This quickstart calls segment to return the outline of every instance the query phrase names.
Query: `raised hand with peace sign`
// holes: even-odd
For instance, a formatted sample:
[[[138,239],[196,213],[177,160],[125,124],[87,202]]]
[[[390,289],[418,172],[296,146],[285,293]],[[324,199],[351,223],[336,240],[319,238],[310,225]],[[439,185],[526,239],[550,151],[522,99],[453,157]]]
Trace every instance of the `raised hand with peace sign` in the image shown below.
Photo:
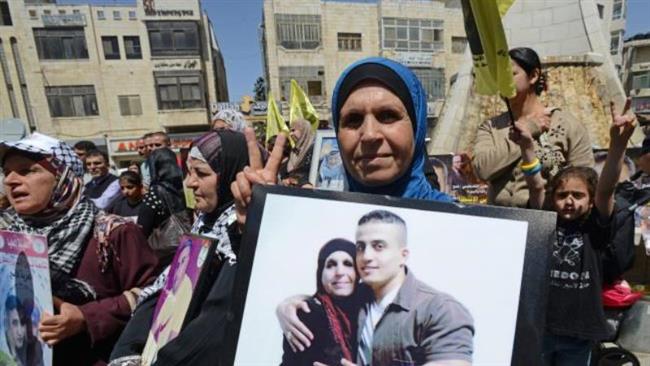
[[[254,130],[251,128],[246,128],[244,132],[247,143],[249,158],[249,166],[246,166],[243,171],[238,173],[235,180],[231,185],[231,190],[234,198],[238,223],[242,229],[246,219],[247,209],[252,196],[252,186],[255,184],[277,184],[278,172],[281,164],[283,151],[286,140],[286,135],[279,134],[273,149],[265,165],[256,139]]]

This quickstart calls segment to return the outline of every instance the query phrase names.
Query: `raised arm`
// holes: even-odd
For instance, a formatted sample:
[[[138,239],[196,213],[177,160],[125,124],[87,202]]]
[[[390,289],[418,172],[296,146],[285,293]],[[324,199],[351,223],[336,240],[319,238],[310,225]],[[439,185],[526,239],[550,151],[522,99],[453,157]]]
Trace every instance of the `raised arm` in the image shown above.
[[[489,182],[498,176],[519,158],[520,156],[517,146],[508,140],[507,136],[500,134],[497,128],[493,126],[491,121],[486,121],[480,125],[478,129],[474,146],[472,164],[477,176],[481,179]]]
[[[529,192],[529,204],[530,208],[541,209],[543,205],[545,193],[544,181],[541,176],[542,166],[534,151],[534,140],[530,131],[526,123],[520,120],[515,122],[514,126],[511,128],[509,138],[520,147],[522,164],[521,162],[521,168],[525,178]]]
[[[600,214],[603,219],[609,219],[614,209],[614,191],[620,175],[625,155],[625,151],[629,140],[634,131],[636,124],[636,117],[632,114],[626,115],[630,108],[631,100],[628,98],[621,114],[615,114],[613,101],[611,107],[612,124],[610,128],[610,146],[604,166],[598,181],[594,203]]]

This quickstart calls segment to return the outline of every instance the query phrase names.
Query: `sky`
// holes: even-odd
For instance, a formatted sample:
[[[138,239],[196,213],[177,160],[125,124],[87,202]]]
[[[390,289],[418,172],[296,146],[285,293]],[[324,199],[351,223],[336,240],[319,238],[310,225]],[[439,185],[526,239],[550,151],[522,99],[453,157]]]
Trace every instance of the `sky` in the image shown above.
[[[262,14],[262,0],[202,0],[202,4],[213,24],[215,33],[222,51],[225,61],[230,101],[236,102],[240,100],[243,95],[252,95],[254,82],[259,76],[263,76],[259,30]],[[628,0],[627,19],[625,37],[629,37],[638,33],[650,32],[650,0]],[[135,0],[60,0],[59,3],[89,3],[114,4],[135,3]]]

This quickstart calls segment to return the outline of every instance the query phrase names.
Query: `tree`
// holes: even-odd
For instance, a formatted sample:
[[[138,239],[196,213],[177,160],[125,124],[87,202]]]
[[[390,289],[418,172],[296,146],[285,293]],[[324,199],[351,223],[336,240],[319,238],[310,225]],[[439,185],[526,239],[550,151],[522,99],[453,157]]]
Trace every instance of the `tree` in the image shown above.
[[[255,83],[254,88],[254,92],[255,96],[254,97],[255,101],[266,101],[266,88],[264,79],[262,77],[258,77]]]

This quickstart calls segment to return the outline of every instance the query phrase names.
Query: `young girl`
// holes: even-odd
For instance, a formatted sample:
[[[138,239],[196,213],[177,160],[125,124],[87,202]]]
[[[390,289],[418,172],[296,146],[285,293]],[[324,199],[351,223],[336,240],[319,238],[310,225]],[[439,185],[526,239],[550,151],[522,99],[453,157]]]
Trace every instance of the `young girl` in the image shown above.
[[[140,175],[130,171],[125,171],[120,175],[119,180],[122,195],[116,199],[107,209],[106,212],[126,217],[133,218],[136,222],[138,216],[144,194],[143,184]]]
[[[635,117],[625,115],[631,104],[628,99],[622,115],[612,115],[613,124],[610,129],[610,147],[600,178],[593,169],[584,167],[569,167],[562,170],[550,180],[547,193],[540,173],[541,165],[535,153],[533,139],[524,121],[517,121],[511,130],[510,137],[521,149],[521,169],[524,174],[530,193],[529,206],[536,209],[545,208],[558,212],[556,235],[551,258],[550,287],[547,310],[546,334],[544,338],[543,356],[546,365],[569,365],[573,366],[588,365],[592,346],[595,342],[608,338],[610,334],[605,319],[601,297],[602,269],[600,256],[609,238],[609,231],[614,205],[614,190],[622,168],[626,146],[635,126]]]

